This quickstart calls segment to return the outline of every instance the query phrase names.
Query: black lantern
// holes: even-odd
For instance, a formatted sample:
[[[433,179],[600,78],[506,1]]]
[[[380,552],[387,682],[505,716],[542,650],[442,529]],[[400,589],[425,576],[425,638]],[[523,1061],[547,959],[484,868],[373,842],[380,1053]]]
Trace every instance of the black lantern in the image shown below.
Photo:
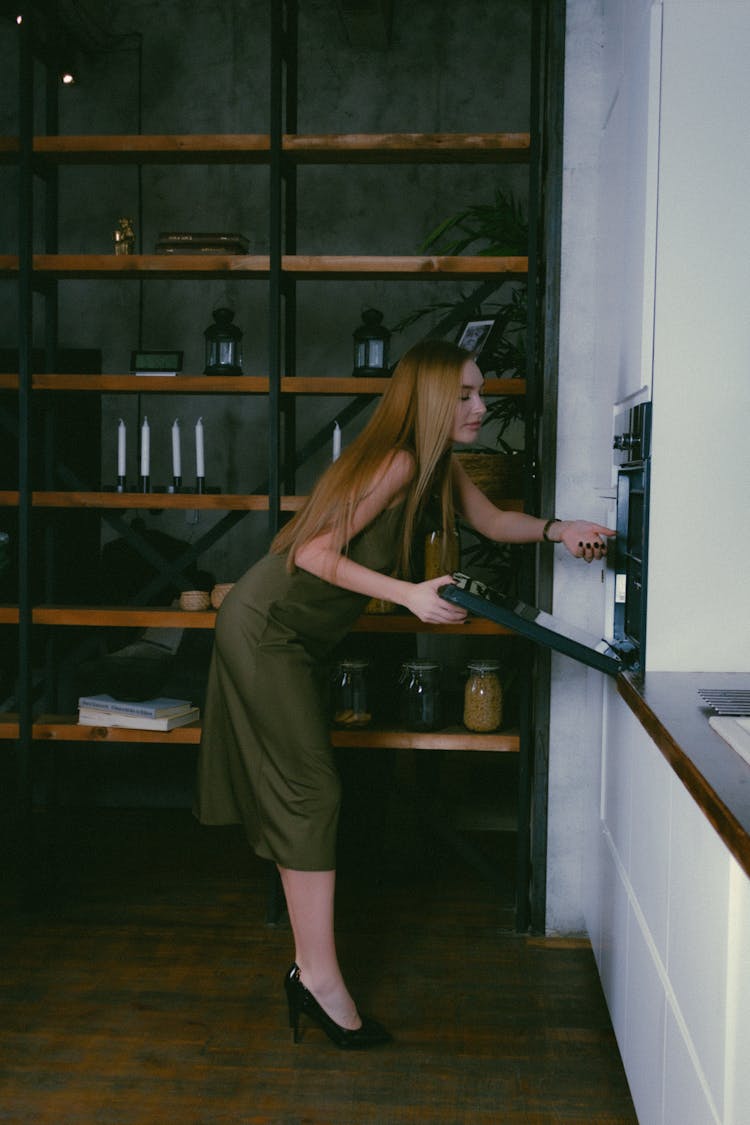
[[[213,312],[214,322],[204,332],[206,343],[206,363],[204,375],[242,375],[242,331],[232,323],[235,312],[226,308],[219,308]]]
[[[376,309],[368,308],[362,312],[362,324],[353,332],[354,350],[354,376],[381,376],[388,373],[389,366],[388,351],[391,332],[382,325],[383,314]]]

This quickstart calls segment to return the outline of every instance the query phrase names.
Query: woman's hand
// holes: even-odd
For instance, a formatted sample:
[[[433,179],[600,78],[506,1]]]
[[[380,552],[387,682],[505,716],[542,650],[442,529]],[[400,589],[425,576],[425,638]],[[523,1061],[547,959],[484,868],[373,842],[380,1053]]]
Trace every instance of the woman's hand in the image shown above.
[[[561,542],[574,557],[581,558],[588,563],[606,557],[607,551],[607,544],[606,539],[617,534],[615,530],[599,524],[581,520],[570,521],[562,520],[551,525],[548,533],[551,542]]]
[[[466,620],[467,614],[465,609],[441,598],[437,591],[441,587],[453,582],[451,575],[446,575],[411,585],[406,606],[409,610],[423,622],[441,624],[460,623]]]

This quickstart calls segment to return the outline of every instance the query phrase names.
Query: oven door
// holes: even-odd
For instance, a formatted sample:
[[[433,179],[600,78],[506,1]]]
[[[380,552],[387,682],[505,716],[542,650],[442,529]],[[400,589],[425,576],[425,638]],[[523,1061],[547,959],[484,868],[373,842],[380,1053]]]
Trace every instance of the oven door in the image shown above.
[[[463,573],[455,573],[453,577],[453,584],[441,587],[439,593],[441,597],[468,610],[471,614],[484,617],[509,627],[516,633],[553,650],[569,656],[583,664],[614,676],[630,666],[630,650],[621,651],[618,646],[560,618],[489,587],[480,580]]]

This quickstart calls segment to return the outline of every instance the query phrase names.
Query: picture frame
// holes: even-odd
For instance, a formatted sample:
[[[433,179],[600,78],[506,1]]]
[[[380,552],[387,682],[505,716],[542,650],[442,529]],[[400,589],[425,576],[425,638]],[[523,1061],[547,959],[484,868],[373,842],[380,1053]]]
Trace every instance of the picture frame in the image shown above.
[[[130,366],[131,373],[135,375],[174,375],[182,372],[184,354],[182,350],[176,349],[171,350],[149,349],[131,351]]]
[[[479,356],[491,337],[496,318],[479,318],[466,321],[460,330],[456,344],[467,351],[475,358]]]

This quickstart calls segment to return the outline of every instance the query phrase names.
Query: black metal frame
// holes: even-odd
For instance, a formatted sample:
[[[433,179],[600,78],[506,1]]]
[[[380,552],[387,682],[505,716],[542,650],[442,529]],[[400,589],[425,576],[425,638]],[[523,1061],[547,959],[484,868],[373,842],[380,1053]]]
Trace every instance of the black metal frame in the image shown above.
[[[544,342],[556,340],[556,293],[559,232],[559,152],[561,144],[564,0],[534,0],[532,20],[531,159],[529,222],[529,364],[526,407],[526,449],[538,453],[526,478],[525,501],[528,511],[544,510],[552,488],[552,472],[538,469],[551,463],[546,453],[554,446],[554,359]],[[298,0],[269,0],[271,65],[269,202],[269,403],[268,478],[253,491],[269,493],[269,539],[280,527],[282,489],[293,493],[296,467],[329,443],[332,423],[322,426],[301,450],[296,450],[295,397],[281,394],[281,374],[296,375],[296,281],[282,270],[283,255],[296,253],[297,169],[283,154],[283,136],[297,131]],[[29,9],[20,31],[19,128],[19,671],[18,807],[23,829],[33,824],[34,746],[32,735],[32,599],[29,579],[31,540],[31,476],[33,268],[34,13]],[[516,930],[543,929],[544,870],[546,845],[546,762],[540,735],[544,730],[544,707],[548,692],[544,662],[529,644],[520,644],[522,672]],[[132,604],[143,604],[192,565],[203,551],[246,517],[247,512],[230,512],[175,560],[166,560],[133,530],[114,508],[101,513],[160,573],[136,595]],[[438,337],[470,316],[501,283],[503,279],[483,282],[429,333]],[[57,331],[57,282],[45,283],[45,358],[47,370],[55,370]],[[45,249],[53,253],[57,247],[57,168],[46,170]],[[520,583],[523,595],[530,598],[539,586],[541,605],[550,582],[543,568],[536,576],[529,558]],[[48,66],[46,131],[57,132],[57,75]],[[359,395],[335,415],[342,426],[361,413],[373,398]],[[48,456],[48,470],[72,488],[85,489],[87,484]],[[26,858],[33,863],[34,841],[27,835]]]
[[[532,143],[532,200],[530,210],[531,268],[534,272],[533,300],[529,299],[529,337],[531,349],[527,389],[529,420],[528,450],[533,450],[534,464],[527,477],[527,510],[553,514],[555,494],[558,342],[559,325],[566,0],[534,0],[533,10]],[[545,932],[551,652],[538,646],[527,654],[530,668],[528,706],[522,719],[522,736],[529,748],[528,806],[532,809],[529,827],[529,876],[528,927],[535,933]],[[534,582],[536,604],[549,611],[552,603],[552,557],[539,551]]]
[[[19,262],[19,326],[18,457],[18,663],[17,688],[19,723],[19,737],[16,745],[18,789],[18,829],[16,837],[20,842],[22,889],[30,884],[28,878],[36,851],[33,836],[33,773],[31,644],[32,640],[32,609],[30,556],[32,491],[31,470],[33,294],[33,137],[34,131],[33,60],[33,17],[30,11],[19,28]]]

